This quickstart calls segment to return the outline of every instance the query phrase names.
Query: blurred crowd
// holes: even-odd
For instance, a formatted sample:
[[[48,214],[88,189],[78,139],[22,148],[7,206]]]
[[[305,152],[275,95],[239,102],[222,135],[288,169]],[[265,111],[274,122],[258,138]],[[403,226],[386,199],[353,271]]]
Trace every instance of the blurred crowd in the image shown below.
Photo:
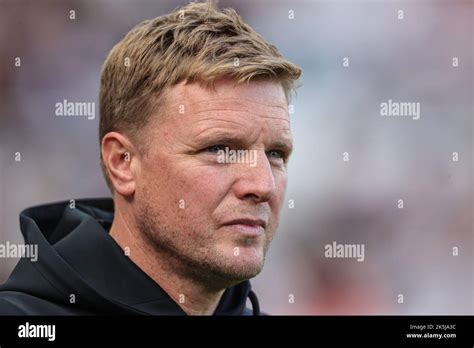
[[[273,314],[474,314],[473,279],[473,26],[472,21],[473,3],[469,1],[379,1],[236,0],[219,2],[219,8],[232,7],[253,27],[303,70],[301,85],[293,102],[292,125],[295,149],[290,162],[287,197],[295,206],[285,205],[277,235],[269,252],[264,270],[253,282],[263,310]],[[2,0],[0,8],[0,242],[22,243],[17,216],[22,209],[37,204],[74,198],[109,196],[99,165],[98,119],[54,117],[54,104],[66,100],[97,102],[101,65],[109,50],[135,25],[144,20],[169,12],[186,1],[168,0],[108,1]],[[379,104],[390,99],[422,104],[420,120],[381,117]],[[365,261],[325,258],[324,245],[334,242],[365,244]],[[6,280],[18,259],[0,259],[0,282]],[[15,153],[21,153],[21,161],[15,161]],[[459,66],[453,66],[453,57],[458,58]],[[346,151],[350,160],[342,159]],[[453,256],[455,246],[460,252]]]

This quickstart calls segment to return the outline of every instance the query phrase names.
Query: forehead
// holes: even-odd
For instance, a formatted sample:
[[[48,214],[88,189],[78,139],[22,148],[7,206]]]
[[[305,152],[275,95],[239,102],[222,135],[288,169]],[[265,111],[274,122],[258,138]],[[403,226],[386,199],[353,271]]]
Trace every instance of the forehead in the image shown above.
[[[249,83],[235,84],[233,80],[221,80],[216,82],[215,89],[209,89],[197,83],[188,84],[180,83],[169,90],[165,95],[166,114],[171,115],[192,116],[211,117],[212,115],[216,116],[225,117],[229,114],[244,113],[270,119],[284,121],[288,122],[288,109],[285,94],[280,83],[276,81],[252,81]]]

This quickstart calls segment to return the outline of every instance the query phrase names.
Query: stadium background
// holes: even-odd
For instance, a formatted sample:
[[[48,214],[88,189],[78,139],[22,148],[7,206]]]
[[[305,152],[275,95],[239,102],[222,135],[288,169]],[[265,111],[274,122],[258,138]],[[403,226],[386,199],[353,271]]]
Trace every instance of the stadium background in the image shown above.
[[[220,1],[220,7],[233,7],[252,26],[291,60],[303,68],[301,86],[293,103],[292,123],[295,151],[290,163],[287,200],[294,200],[294,208],[284,207],[278,233],[269,252],[264,270],[253,282],[263,309],[270,314],[473,314],[473,112],[473,1],[259,1]],[[109,194],[100,170],[97,134],[98,108],[95,119],[55,117],[54,104],[63,100],[97,102],[101,64],[112,46],[139,22],[171,11],[184,1],[144,0],[133,1],[113,0],[54,1],[0,0],[0,243],[22,243],[17,214],[26,207],[41,203],[76,198],[105,196]],[[389,100],[421,103],[421,119],[380,117],[380,103]],[[331,242],[365,244],[365,260],[324,258],[324,245]],[[5,281],[17,259],[0,259],[0,281]],[[21,67],[14,67],[14,57],[21,57]],[[15,152],[21,152],[21,162],[15,162]],[[398,209],[398,199],[404,199],[404,209]],[[343,161],[343,152],[349,152],[350,161]],[[453,152],[459,153],[459,161],[452,161]],[[349,57],[349,66],[343,66],[343,57]],[[453,247],[459,247],[459,256],[453,256]],[[453,57],[458,57],[459,66],[453,67]],[[70,10],[74,10],[76,19],[69,19]],[[398,303],[400,293],[404,298],[404,303]]]

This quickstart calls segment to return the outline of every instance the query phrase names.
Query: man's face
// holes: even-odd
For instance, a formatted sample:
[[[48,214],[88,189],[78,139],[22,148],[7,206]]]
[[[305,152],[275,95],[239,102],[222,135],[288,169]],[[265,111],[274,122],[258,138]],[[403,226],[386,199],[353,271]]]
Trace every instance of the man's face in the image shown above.
[[[142,160],[137,179],[134,201],[136,218],[139,229],[150,238],[157,250],[166,253],[174,266],[179,265],[182,272],[205,280],[209,283],[230,285],[256,276],[262,269],[266,252],[276,230],[287,184],[287,161],[291,152],[292,142],[286,98],[281,84],[271,81],[257,81],[234,86],[234,81],[220,80],[216,85],[216,93],[195,83],[187,85],[180,84],[170,89],[166,97],[166,107],[160,109],[163,115],[153,115],[142,140],[146,142],[147,151]],[[247,150],[238,156],[231,157],[233,150]],[[222,156],[227,147],[228,157]]]

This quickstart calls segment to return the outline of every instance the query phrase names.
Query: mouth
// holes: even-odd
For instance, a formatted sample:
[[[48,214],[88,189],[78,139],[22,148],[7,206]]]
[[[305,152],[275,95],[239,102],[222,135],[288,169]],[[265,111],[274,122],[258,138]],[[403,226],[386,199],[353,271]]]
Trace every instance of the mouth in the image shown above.
[[[240,219],[236,219],[226,222],[221,226],[225,228],[244,235],[247,237],[257,237],[262,235],[265,233],[265,229],[267,224],[264,220],[260,219],[246,218],[242,218]]]

